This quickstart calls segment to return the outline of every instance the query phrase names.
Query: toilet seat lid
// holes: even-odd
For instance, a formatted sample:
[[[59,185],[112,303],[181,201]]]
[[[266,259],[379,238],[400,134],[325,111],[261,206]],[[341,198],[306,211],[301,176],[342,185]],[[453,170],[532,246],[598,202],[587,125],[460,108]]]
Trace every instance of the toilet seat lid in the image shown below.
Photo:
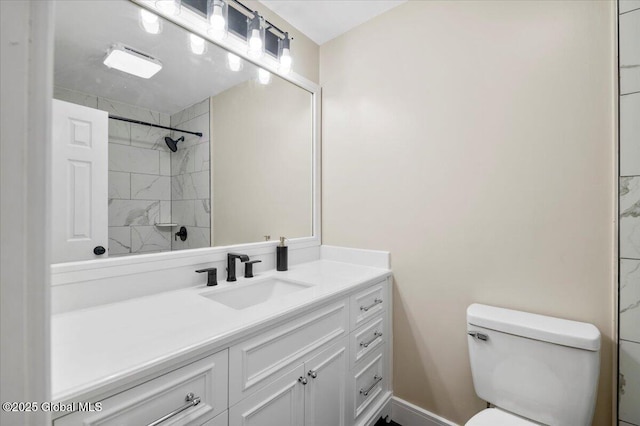
[[[539,424],[518,416],[496,408],[489,408],[480,412],[471,418],[464,426],[539,426]]]

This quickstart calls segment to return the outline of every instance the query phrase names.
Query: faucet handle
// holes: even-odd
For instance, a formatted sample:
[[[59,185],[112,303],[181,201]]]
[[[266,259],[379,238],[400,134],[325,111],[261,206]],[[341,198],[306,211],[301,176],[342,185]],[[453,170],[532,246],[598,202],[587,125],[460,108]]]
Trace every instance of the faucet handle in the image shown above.
[[[253,260],[245,262],[245,272],[244,277],[246,278],[250,278],[254,277],[253,272],[253,264],[263,262],[260,260]]]
[[[212,268],[208,268],[197,270],[194,272],[201,273],[207,273],[207,286],[213,286],[217,285],[217,268],[213,267]]]

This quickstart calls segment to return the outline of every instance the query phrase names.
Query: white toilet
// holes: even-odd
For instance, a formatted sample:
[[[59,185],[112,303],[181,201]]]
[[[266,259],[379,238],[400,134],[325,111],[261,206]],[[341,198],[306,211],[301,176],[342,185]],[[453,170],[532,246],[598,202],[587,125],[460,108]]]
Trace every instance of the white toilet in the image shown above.
[[[539,425],[584,426],[591,425],[595,404],[599,372],[600,331],[591,324],[555,318],[473,303],[467,310],[467,327],[470,361],[476,394],[496,407],[483,410],[468,421],[465,426],[510,426]]]

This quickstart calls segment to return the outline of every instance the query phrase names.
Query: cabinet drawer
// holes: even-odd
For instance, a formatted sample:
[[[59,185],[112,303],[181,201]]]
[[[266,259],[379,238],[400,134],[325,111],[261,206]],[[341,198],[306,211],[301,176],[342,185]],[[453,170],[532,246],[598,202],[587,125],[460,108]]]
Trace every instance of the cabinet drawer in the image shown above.
[[[230,348],[230,365],[229,398],[232,405],[249,395],[275,378],[279,372],[312,353],[335,339],[347,335],[348,321],[347,299],[316,310],[312,313],[289,321],[282,325],[269,330],[260,335],[248,339]]]
[[[384,315],[379,315],[366,323],[350,334],[350,351],[351,357],[350,366],[351,368],[368,354],[376,350],[387,340],[385,326]]]
[[[352,419],[355,420],[364,412],[380,397],[386,392],[387,384],[384,355],[385,345],[383,344],[379,348],[372,352],[360,362],[355,367],[352,371],[351,379],[352,399],[354,401],[352,413]]]
[[[228,426],[228,411],[225,411],[214,418],[208,421],[199,426]]]
[[[355,294],[350,297],[350,330],[352,331],[386,309],[387,302],[386,281],[384,281],[367,288]]]
[[[202,425],[227,409],[228,361],[228,352],[225,350],[175,370],[101,401],[103,410],[96,412],[76,412],[55,420],[54,426],[98,425],[102,426],[113,425],[147,425],[171,413],[176,413],[164,421],[161,425]],[[193,393],[193,400],[188,402],[186,396]],[[199,397],[200,403],[194,404]]]

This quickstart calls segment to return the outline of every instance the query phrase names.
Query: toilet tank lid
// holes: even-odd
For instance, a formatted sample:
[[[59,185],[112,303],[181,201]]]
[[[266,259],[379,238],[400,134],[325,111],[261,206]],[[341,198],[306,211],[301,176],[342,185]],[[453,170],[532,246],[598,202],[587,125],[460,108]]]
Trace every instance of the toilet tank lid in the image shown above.
[[[467,310],[467,320],[468,324],[528,338],[591,351],[598,351],[600,347],[600,332],[594,325],[587,323],[557,318],[480,304],[471,304]]]

